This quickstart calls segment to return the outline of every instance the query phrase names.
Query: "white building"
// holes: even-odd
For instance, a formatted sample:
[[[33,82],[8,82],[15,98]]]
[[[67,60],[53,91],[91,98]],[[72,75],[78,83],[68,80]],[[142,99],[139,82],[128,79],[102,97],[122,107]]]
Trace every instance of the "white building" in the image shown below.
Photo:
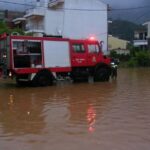
[[[147,22],[142,25],[145,25],[147,28],[147,35],[148,45],[149,51],[150,49],[150,21]]]
[[[134,32],[134,39],[133,43],[135,47],[139,47],[141,49],[150,49],[150,21],[146,22],[143,24],[143,26],[145,28],[137,30]]]
[[[133,43],[134,47],[137,47],[141,49],[142,50],[146,50],[148,46],[147,35],[147,28],[143,28],[136,30],[134,33],[134,39]]]
[[[83,39],[88,38],[91,36],[95,36],[99,41],[103,41],[103,51],[106,52],[107,50],[107,33],[108,29],[107,24],[107,5],[102,2],[98,0],[45,0],[44,3],[40,2],[37,0],[37,4],[36,4],[35,8],[31,9],[27,11],[25,16],[24,16],[26,20],[26,31],[29,33],[35,33],[36,36],[43,34],[51,36],[61,36],[66,38]]]

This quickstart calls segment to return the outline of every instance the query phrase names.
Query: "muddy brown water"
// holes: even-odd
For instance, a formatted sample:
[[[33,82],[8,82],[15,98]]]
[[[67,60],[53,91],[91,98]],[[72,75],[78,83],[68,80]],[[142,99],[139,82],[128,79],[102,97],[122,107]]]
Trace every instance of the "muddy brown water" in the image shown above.
[[[67,82],[61,82],[56,85],[42,88],[20,87],[16,87],[15,83],[9,80],[0,80],[0,150],[92,150],[150,150],[150,69],[119,69],[118,79],[116,80],[104,83],[82,83],[74,84]]]

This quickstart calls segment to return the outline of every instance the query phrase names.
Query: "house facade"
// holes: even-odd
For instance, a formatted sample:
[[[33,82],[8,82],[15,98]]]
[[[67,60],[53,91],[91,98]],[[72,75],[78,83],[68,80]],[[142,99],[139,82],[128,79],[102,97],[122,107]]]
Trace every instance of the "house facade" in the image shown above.
[[[111,52],[113,50],[117,52],[117,54],[125,54],[125,55],[130,53],[129,49],[128,48],[128,44],[131,42],[121,39],[120,39],[111,35],[109,35],[108,38],[108,49],[110,54],[110,50]]]
[[[58,36],[66,38],[81,39],[89,38],[89,37],[93,36],[103,43],[103,51],[106,52],[107,50],[108,37],[107,36],[108,29],[107,22],[107,5],[100,1],[96,0],[45,0],[44,3],[43,3],[38,0],[37,1],[36,6],[33,8],[26,11],[26,15],[24,17],[26,20],[26,32],[29,33],[34,33],[35,36],[44,36],[42,35],[51,36]]]
[[[134,39],[133,43],[134,47],[137,47],[142,50],[146,50],[148,47],[148,43],[147,36],[148,34],[147,29],[148,28],[144,27],[140,29],[139,29],[134,32]]]
[[[143,24],[146,26],[147,30],[147,35],[148,47],[149,51],[150,49],[150,21],[147,22]]]
[[[148,21],[144,23],[143,26],[144,28],[140,30],[136,30],[135,32],[135,36],[133,37],[135,37],[134,44],[135,47],[138,47],[142,49],[146,49],[150,50],[150,21]]]

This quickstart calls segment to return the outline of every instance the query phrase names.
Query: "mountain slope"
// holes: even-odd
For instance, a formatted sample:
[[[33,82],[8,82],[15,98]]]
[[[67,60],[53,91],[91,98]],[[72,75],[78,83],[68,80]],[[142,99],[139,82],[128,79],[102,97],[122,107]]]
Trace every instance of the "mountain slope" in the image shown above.
[[[144,28],[143,27],[137,24],[133,23],[129,21],[121,20],[115,20],[110,24],[109,25],[109,34],[119,38],[124,39],[130,41],[132,41],[134,37],[134,31],[140,28]]]

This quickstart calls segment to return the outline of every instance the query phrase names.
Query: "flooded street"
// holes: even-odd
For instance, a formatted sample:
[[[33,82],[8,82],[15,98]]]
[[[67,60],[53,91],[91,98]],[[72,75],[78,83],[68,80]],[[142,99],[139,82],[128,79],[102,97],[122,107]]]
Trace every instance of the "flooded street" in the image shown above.
[[[22,87],[17,87],[14,82],[8,81],[0,80],[0,150],[80,150],[150,150],[150,69],[119,69],[117,80],[104,83],[81,83],[77,84],[67,83],[60,83],[56,85],[42,88]]]

